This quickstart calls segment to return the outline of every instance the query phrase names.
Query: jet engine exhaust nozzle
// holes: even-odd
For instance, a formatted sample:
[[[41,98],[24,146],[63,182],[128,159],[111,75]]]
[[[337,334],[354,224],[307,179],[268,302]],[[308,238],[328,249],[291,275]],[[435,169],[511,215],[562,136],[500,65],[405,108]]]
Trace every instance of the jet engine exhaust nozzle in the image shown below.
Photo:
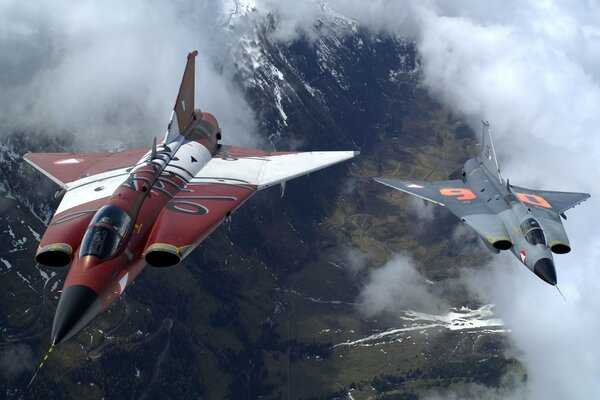
[[[44,267],[53,268],[62,268],[66,267],[71,263],[73,250],[67,243],[54,243],[37,249],[36,258],[36,262]]]
[[[175,246],[163,243],[156,243],[149,246],[145,254],[145,261],[150,265],[154,267],[161,268],[165,268],[172,267],[180,263],[182,257],[181,257],[179,249]]]
[[[500,240],[498,240],[493,243],[494,248],[498,249],[499,250],[509,250],[513,245],[511,241],[510,240],[502,239]]]

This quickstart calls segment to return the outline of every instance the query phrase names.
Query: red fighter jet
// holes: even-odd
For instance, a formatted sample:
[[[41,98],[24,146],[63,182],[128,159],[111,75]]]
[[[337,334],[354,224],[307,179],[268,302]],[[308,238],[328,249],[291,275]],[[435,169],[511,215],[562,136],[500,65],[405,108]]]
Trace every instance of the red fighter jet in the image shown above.
[[[152,147],[113,153],[27,153],[24,159],[62,187],[64,195],[40,243],[35,260],[44,267],[59,268],[70,266],[54,318],[51,339],[52,345],[60,344],[74,336],[119,298],[125,289],[147,265],[160,268],[176,266],[234,211],[257,191],[289,180],[354,157],[358,152],[346,151],[322,152],[270,152],[218,144],[222,133],[214,116],[194,108],[195,58],[197,51],[188,54],[187,63],[173,113],[163,141],[157,144],[155,139]]]

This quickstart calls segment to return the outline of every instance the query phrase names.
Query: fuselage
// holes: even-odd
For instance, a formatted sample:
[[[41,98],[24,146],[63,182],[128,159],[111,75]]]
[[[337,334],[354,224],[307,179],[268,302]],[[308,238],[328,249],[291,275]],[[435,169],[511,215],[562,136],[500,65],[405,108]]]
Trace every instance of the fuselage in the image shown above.
[[[82,239],[81,244],[74,254],[55,316],[52,333],[52,344],[64,342],[76,334],[101,312],[119,298],[125,289],[146,266],[147,246],[155,222],[164,208],[175,195],[184,189],[186,185],[211,159],[215,153],[220,133],[217,122],[211,114],[198,112],[199,118],[187,131],[170,139],[168,134],[164,141],[144,155],[135,166],[127,170],[122,183],[109,197],[96,200],[86,207],[97,209]]]
[[[61,201],[41,238],[35,258],[39,265],[50,268],[69,268],[55,315],[51,337],[53,345],[64,342],[79,332],[99,314],[116,301],[146,265],[163,268],[175,266],[191,253],[199,244],[258,190],[285,183],[289,180],[349,159],[359,154],[351,151],[301,152],[272,152],[235,146],[222,146],[217,143],[221,138],[221,132],[215,116],[195,109],[195,59],[198,51],[188,53],[186,65],[165,137],[158,146],[155,141],[152,147],[114,152],[70,153],[27,153],[22,158],[60,186]]]
[[[552,254],[545,237],[543,229],[526,204],[544,200],[534,197],[512,192],[509,185],[494,176],[476,159],[470,159],[464,165],[463,180],[469,187],[472,193],[484,201],[486,207],[500,220],[506,231],[507,238],[500,238],[491,246],[485,237],[484,242],[492,251],[509,250],[528,268],[545,281],[552,285],[556,285],[556,274]]]

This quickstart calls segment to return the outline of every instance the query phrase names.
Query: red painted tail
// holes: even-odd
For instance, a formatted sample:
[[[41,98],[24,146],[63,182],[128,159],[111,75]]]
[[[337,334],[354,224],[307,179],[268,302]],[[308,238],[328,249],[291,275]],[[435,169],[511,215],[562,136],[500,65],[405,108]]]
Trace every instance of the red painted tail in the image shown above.
[[[197,50],[188,54],[187,58],[187,62],[176,102],[174,107],[174,111],[176,115],[176,121],[179,129],[179,133],[184,133],[187,129],[194,119],[195,73],[195,58],[198,54]]]

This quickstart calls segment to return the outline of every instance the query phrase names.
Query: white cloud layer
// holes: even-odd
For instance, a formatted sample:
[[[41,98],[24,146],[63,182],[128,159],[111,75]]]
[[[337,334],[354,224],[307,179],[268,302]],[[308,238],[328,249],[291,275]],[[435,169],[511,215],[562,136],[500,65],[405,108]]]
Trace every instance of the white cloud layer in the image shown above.
[[[0,355],[0,373],[5,380],[12,381],[25,372],[31,371],[35,365],[32,351],[30,347],[24,344],[5,344]]]
[[[430,291],[425,279],[418,270],[414,262],[410,256],[405,254],[394,254],[392,258],[382,266],[370,272],[368,279],[361,291],[359,298],[359,310],[369,317],[385,312],[394,313],[407,309],[424,312],[437,313],[448,308],[435,294]]]
[[[176,96],[188,53],[197,48],[197,107],[215,114],[221,123],[226,143],[252,144],[255,128],[254,116],[244,99],[242,92],[231,83],[232,69],[228,68],[227,31],[223,26],[221,6],[216,0],[208,2],[152,0],[114,1],[96,3],[61,0],[57,1],[41,1],[34,4],[2,0],[0,4],[0,115],[0,124],[5,132],[14,128],[47,129],[52,132],[63,131],[75,133],[80,145],[90,148],[104,144],[107,137],[129,144],[150,144],[152,137],[164,134]]]

